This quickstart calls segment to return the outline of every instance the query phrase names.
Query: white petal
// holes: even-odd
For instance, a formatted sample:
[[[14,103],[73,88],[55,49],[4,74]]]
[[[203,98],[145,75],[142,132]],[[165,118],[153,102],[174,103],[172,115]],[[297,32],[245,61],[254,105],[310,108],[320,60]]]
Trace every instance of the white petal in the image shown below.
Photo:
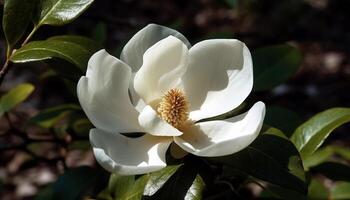
[[[143,65],[136,74],[134,80],[134,86],[135,90],[144,101],[148,104],[164,95],[166,91],[173,88],[178,87],[181,81],[180,79],[187,70],[188,56],[188,50],[185,44],[178,39],[172,36],[169,36],[154,45],[146,51],[143,57]]]
[[[131,73],[131,69],[125,63],[110,55],[104,50],[100,50],[91,57],[89,61],[86,76],[81,77],[78,83],[77,88],[78,97],[81,105],[86,114],[95,127],[110,132],[138,132],[142,130],[138,123],[137,116],[138,118],[138,113],[131,103],[128,93],[128,89]]]
[[[202,122],[190,127],[183,131],[184,134],[178,137],[174,137],[174,141],[182,148],[188,152],[198,156],[211,157],[229,155],[237,152],[248,146],[258,135],[263,124],[263,120],[265,115],[265,105],[261,102],[257,102],[247,113],[222,121],[214,121]]]
[[[190,44],[186,38],[180,33],[175,30],[171,29],[167,27],[155,24],[149,24],[134,35],[128,42],[124,47],[121,54],[121,59],[129,65],[135,73],[141,67],[142,63],[142,57],[146,50],[152,46],[159,41],[171,35],[179,39],[190,48]]]
[[[191,108],[190,118],[195,121],[225,113],[232,110],[241,104],[251,91],[253,84],[253,79],[252,60],[250,52],[244,43],[237,40],[230,39],[218,39],[214,40],[208,40],[195,44],[189,51],[189,64],[188,69],[183,78],[183,82],[186,94],[190,103]]]
[[[140,124],[146,132],[152,135],[159,136],[177,136],[182,135],[182,132],[172,126],[159,117],[158,115],[151,106],[146,106],[140,114],[138,119]]]
[[[171,138],[160,137],[156,137],[146,134],[144,136],[137,138],[129,138],[118,133],[110,133],[97,129],[92,129],[90,132],[90,141],[93,147],[93,151],[96,159],[102,167],[111,172],[123,175],[127,175],[142,174],[159,170],[166,166],[165,157],[166,152],[169,146],[172,141]]]

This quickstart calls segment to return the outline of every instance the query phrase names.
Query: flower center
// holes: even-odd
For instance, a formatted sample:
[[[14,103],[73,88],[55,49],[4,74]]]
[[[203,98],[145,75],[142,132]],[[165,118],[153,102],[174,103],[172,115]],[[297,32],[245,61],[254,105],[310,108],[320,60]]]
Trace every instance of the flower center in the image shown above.
[[[176,88],[168,91],[167,92],[162,98],[158,106],[157,110],[161,118],[176,128],[180,128],[183,123],[187,121],[189,114],[188,109],[189,111],[189,105],[185,95],[182,91],[183,90],[177,89]]]

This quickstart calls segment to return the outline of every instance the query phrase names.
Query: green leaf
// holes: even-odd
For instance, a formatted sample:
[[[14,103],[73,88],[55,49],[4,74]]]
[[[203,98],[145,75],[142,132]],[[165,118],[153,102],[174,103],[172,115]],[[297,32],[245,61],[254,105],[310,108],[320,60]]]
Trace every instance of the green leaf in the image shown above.
[[[291,46],[287,45],[275,45],[261,48],[256,50],[252,52],[252,56],[254,65],[254,91],[260,91],[267,90],[273,88],[277,86],[285,81],[295,73],[298,69],[302,59],[301,53],[295,48]]]
[[[187,165],[186,163],[178,168],[178,169],[166,182],[154,195],[152,195],[150,199],[168,199],[170,196],[172,200],[195,199],[200,199],[204,185],[203,180],[199,176],[196,171],[196,169],[191,165]]]
[[[54,40],[58,41],[69,42],[74,43],[82,47],[92,53],[93,53],[103,48],[102,47],[99,43],[98,43],[91,39],[87,37],[80,36],[74,35],[61,35],[59,36],[54,36],[49,38],[48,40]]]
[[[319,149],[310,156],[309,156],[304,160],[303,161],[304,167],[307,169],[318,165],[324,162],[329,161],[335,160],[334,158],[336,154],[338,160],[341,159],[350,160],[350,149],[346,147],[338,146],[327,146],[323,148],[321,148]]]
[[[42,0],[37,9],[38,12],[35,20],[36,26],[37,27],[39,27],[44,24],[60,26],[58,25],[64,25],[71,22],[75,19],[87,9],[93,2],[93,0]]]
[[[315,167],[311,168],[311,172],[316,173],[320,173],[325,176],[333,180],[338,181],[346,181],[350,182],[350,166],[349,166],[345,164],[334,162],[325,162]]]
[[[98,195],[98,199],[104,199],[108,200],[112,199],[117,200],[141,200],[143,193],[145,187],[149,178],[149,175],[145,175],[135,180],[135,176],[122,176],[115,174],[111,174],[109,182],[108,187]]]
[[[266,111],[266,115],[264,120],[264,124],[265,123],[274,127],[277,127],[283,131],[288,137],[292,134],[297,127],[302,122],[299,116],[294,112],[288,109],[282,107],[276,106],[268,106]]]
[[[100,184],[104,184],[105,180],[105,172],[85,166],[71,169],[67,171],[62,175],[58,179],[53,186],[53,193],[54,199],[71,200],[82,199],[83,195],[93,188],[99,187]]]
[[[167,181],[177,170],[180,166],[181,165],[174,165],[172,166],[168,166],[159,171],[151,173],[149,176],[149,179],[146,186],[144,191],[144,195],[151,196],[155,194]]]
[[[318,200],[325,199],[323,200],[329,199],[329,192],[327,188],[319,181],[316,179],[312,179],[310,184],[309,186],[308,195],[308,199],[311,200]]]
[[[106,23],[102,22],[98,22],[92,34],[93,37],[95,41],[96,41],[100,44],[104,44],[106,42],[107,36],[107,27]]]
[[[65,105],[61,105],[50,108],[42,111],[28,121],[31,123],[37,124],[45,128],[49,128],[53,127],[56,123],[64,117],[70,112],[72,111],[81,110],[81,109],[78,105],[72,104],[63,104]]]
[[[304,123],[296,129],[291,138],[291,140],[295,145],[300,152],[303,159],[305,159],[310,156],[318,149],[333,130],[342,125],[350,121],[350,108],[333,108],[319,113]]]
[[[264,133],[257,138],[253,143],[243,150],[235,154],[228,156],[214,158],[210,158],[213,162],[220,163],[251,176],[256,178],[301,194],[306,194],[307,190],[305,179],[305,173],[302,166],[301,159],[297,150],[290,141],[282,137],[272,134],[268,134]]]
[[[93,52],[75,43],[71,42],[56,40],[47,40],[45,41],[37,41],[31,42],[19,49],[15,52],[11,59],[15,63],[22,63],[36,61],[40,61],[49,59],[54,58],[58,58],[63,59],[73,64],[78,67],[81,71],[85,71],[88,61]]]
[[[34,86],[28,83],[24,83],[26,84],[21,84],[12,89],[7,93],[1,97],[0,102],[0,117],[6,112],[10,111],[13,108],[22,102],[33,92],[34,88]]]
[[[336,200],[346,200],[350,199],[350,182],[339,182],[341,183],[337,183],[331,190],[331,198],[329,199]]]
[[[3,20],[2,22],[5,35],[9,48],[12,49],[14,45],[18,42],[25,32],[28,25],[30,23],[34,7],[37,2],[36,0],[5,0],[4,3]]]

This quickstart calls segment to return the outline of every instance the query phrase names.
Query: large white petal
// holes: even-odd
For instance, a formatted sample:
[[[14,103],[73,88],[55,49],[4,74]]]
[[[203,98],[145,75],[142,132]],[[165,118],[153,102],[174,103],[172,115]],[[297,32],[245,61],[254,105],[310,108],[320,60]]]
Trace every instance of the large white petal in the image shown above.
[[[157,99],[161,98],[168,90],[179,86],[181,82],[181,78],[187,69],[188,59],[188,50],[185,44],[180,40],[173,36],[169,36],[155,44],[146,51],[143,57],[143,65],[136,74],[134,78],[134,88],[138,95],[148,104]]]
[[[100,50],[91,57],[89,61],[86,76],[81,77],[78,83],[77,88],[78,97],[81,105],[86,114],[95,127],[110,132],[138,132],[142,130],[138,123],[138,113],[131,103],[128,93],[128,88],[131,76],[131,69],[125,63],[110,55],[104,50]]]
[[[163,26],[155,24],[149,24],[134,35],[128,42],[124,47],[121,53],[121,59],[129,65],[135,73],[141,66],[143,61],[142,58],[143,55],[146,51],[149,48],[159,41],[171,35],[179,39],[190,48],[190,44],[186,38],[180,33],[170,28]]]
[[[218,121],[209,121],[196,124],[183,130],[183,135],[178,137],[174,137],[174,141],[182,148],[186,151],[195,155],[209,157],[222,156],[232,154],[241,150],[249,145],[258,135],[263,124],[263,120],[265,115],[265,106],[263,102],[258,102],[246,113],[226,120]]]
[[[253,77],[252,60],[250,52],[244,43],[233,39],[217,39],[213,40],[206,40],[198,43],[189,50],[189,64],[188,69],[183,78],[182,78],[186,94],[189,100],[191,109],[190,118],[195,121],[225,113],[239,106],[250,93],[253,85]]]
[[[152,135],[157,136],[177,136],[182,135],[182,132],[175,128],[159,117],[156,111],[150,106],[146,106],[140,114],[138,119],[140,124],[146,132]]]
[[[101,166],[110,172],[125,175],[142,174],[159,170],[166,166],[165,155],[168,148],[172,140],[168,137],[156,137],[146,134],[144,136],[137,138],[129,138],[118,133],[110,133],[97,129],[92,129],[90,132],[90,141],[93,147],[93,151],[96,159]]]

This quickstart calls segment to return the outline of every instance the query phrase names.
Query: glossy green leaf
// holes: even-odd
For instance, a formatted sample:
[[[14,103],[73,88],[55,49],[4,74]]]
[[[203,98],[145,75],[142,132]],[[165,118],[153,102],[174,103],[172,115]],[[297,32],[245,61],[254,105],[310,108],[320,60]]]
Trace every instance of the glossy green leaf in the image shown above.
[[[308,198],[310,200],[320,200],[324,199],[324,200],[328,199],[329,195],[330,195],[328,190],[320,181],[316,179],[312,179],[310,185],[309,183]]]
[[[350,198],[350,182],[338,182],[331,190],[331,198],[329,199],[336,200],[349,200]]]
[[[338,160],[341,159],[350,161],[350,148],[339,146],[334,146],[336,145],[333,146],[328,146],[319,149],[310,156],[303,160],[304,167],[307,169],[318,165],[324,162],[329,161],[336,160],[334,159],[335,155]]]
[[[275,87],[284,82],[294,74],[298,69],[301,62],[302,58],[301,54],[298,49],[288,45],[275,45],[261,48],[256,50],[252,52],[252,56],[254,65],[254,91],[260,91],[267,90]]]
[[[21,84],[17,86],[12,89],[7,93],[2,96],[0,100],[0,115],[1,117],[4,113],[9,111],[16,106],[22,102],[33,92],[34,88],[34,86],[28,83],[24,83],[26,84]]]
[[[105,182],[105,172],[85,166],[81,167],[70,169],[60,176],[53,186],[53,199],[62,200],[70,200],[83,199],[82,197],[94,188],[98,187]]]
[[[54,58],[58,58],[63,59],[73,64],[78,67],[81,71],[85,71],[86,66],[89,59],[93,52],[92,52],[85,48],[75,43],[71,42],[56,40],[48,40],[44,41],[36,41],[29,43],[16,51],[10,60],[16,63],[22,63],[34,61],[40,61],[49,59]]]
[[[150,199],[168,199],[170,196],[172,200],[177,200],[190,199],[188,200],[197,199],[201,198],[202,191],[204,187],[204,183],[203,182],[197,173],[195,168],[191,165],[184,164],[178,168],[178,169],[166,182],[155,194],[150,197]]]
[[[228,166],[234,169],[256,178],[293,191],[302,194],[306,194],[307,190],[305,179],[305,174],[302,166],[301,159],[297,150],[290,141],[282,137],[272,134],[266,134],[266,133],[259,136],[253,143],[243,150],[235,154],[228,156],[213,158],[209,159],[216,163],[220,163]]]
[[[280,129],[289,137],[294,131],[302,122],[299,116],[294,112],[288,109],[282,107],[276,106],[268,106],[266,112],[264,123],[270,125],[274,127],[278,127]]]
[[[291,140],[295,145],[300,152],[303,159],[305,159],[310,156],[318,149],[333,130],[342,125],[350,121],[350,108],[333,108],[319,113],[304,123],[296,129],[291,138]]]
[[[42,0],[37,9],[37,16],[35,17],[35,21],[36,27],[40,27],[40,26],[45,24],[58,26],[59,25],[64,25],[71,22],[75,19],[87,9],[93,2],[93,0]]]
[[[4,2],[3,21],[2,21],[4,33],[9,47],[12,49],[12,48],[19,40],[23,35],[24,34],[29,23],[30,23],[34,7],[37,2],[36,0],[5,0]]]
[[[155,172],[149,174],[149,179],[146,186],[144,191],[144,195],[151,196],[155,194],[166,182],[177,170],[180,166],[181,165],[174,165],[172,166],[168,166],[159,171]]]
[[[45,128],[50,128],[54,126],[58,121],[64,117],[71,111],[77,110],[81,110],[81,109],[78,105],[70,104],[63,104],[65,105],[61,105],[50,108],[42,111],[29,120],[29,123],[33,123],[41,126]]]
[[[312,168],[311,167],[311,172],[316,173],[320,173],[325,176],[333,180],[338,181],[346,181],[350,182],[350,166],[348,166],[348,165],[336,162],[325,162],[323,163]]]
[[[74,43],[82,47],[92,53],[93,53],[103,48],[102,47],[99,43],[87,37],[80,36],[74,35],[61,35],[59,36],[54,36],[49,38],[48,40],[54,40],[58,41],[69,42]]]

